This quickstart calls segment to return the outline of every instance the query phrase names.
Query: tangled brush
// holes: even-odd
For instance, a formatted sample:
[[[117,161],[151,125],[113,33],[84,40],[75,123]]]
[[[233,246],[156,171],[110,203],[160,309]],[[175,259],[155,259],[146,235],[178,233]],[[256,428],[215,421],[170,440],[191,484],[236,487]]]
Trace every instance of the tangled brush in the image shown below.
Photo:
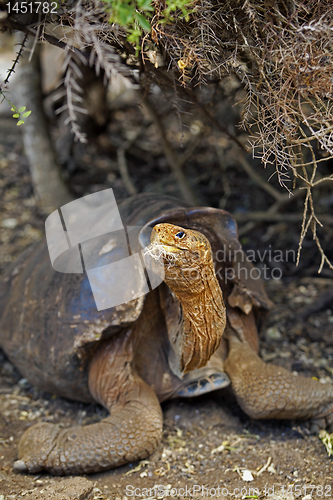
[[[65,0],[53,18],[36,19],[34,25],[36,37],[50,39],[50,24],[64,26],[63,39],[51,42],[64,44],[67,54],[67,67],[71,74],[67,79],[69,120],[77,137],[84,140],[76,124],[76,112],[81,110],[71,102],[79,91],[79,71],[75,71],[75,57],[103,69],[107,78],[133,79],[131,69],[139,70],[141,82],[172,86],[172,79],[163,79],[162,73],[172,70],[187,91],[194,94],[200,86],[221,80],[232,73],[242,81],[247,93],[243,106],[242,127],[249,131],[250,142],[254,155],[261,158],[264,165],[273,164],[280,184],[290,192],[297,186],[306,191],[299,255],[306,232],[311,229],[322,256],[319,272],[325,262],[333,269],[332,264],[324,254],[317,235],[317,227],[322,225],[315,212],[312,193],[316,185],[333,182],[333,176],[321,176],[321,163],[331,161],[333,154],[333,14],[331,0],[275,1],[223,0],[116,0],[112,2],[93,0]],[[28,32],[23,18],[10,17],[6,20],[13,28]]]

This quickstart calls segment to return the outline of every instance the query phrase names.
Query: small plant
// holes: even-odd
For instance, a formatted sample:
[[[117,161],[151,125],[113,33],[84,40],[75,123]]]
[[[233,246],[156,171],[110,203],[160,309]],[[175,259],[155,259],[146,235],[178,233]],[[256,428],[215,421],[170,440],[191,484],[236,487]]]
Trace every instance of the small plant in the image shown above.
[[[319,437],[323,443],[325,447],[329,457],[333,455],[333,434],[330,434],[326,431],[325,430],[321,430],[319,434]]]
[[[134,44],[137,50],[139,49],[139,41],[142,34],[142,30],[149,32],[151,31],[150,17],[154,10],[150,0],[116,0],[115,2],[112,0],[103,0],[109,5],[108,10],[110,14],[109,22],[111,23],[118,24],[127,29],[127,37],[128,41]]]
[[[17,122],[17,126],[24,124],[24,120],[31,114],[31,111],[26,111],[26,107],[22,107],[18,109],[10,100],[5,93],[8,92],[8,82],[12,74],[15,73],[15,69],[22,54],[26,44],[28,38],[28,34],[26,34],[20,46],[19,50],[13,63],[10,69],[8,70],[6,78],[0,86],[0,97],[2,97],[1,102],[6,101],[9,105],[13,113],[13,117],[18,120]]]
[[[17,109],[17,108],[10,100],[5,93],[5,89],[8,88],[4,85],[0,87],[0,96],[2,96],[2,101],[0,102],[6,101],[10,106],[13,113],[13,118],[17,119],[17,126],[19,126],[25,123],[25,118],[27,118],[31,113],[31,111],[26,111],[26,107],[24,106]]]
[[[194,4],[193,0],[170,0],[166,2],[166,6],[164,10],[163,9],[163,14],[165,18],[164,22],[170,21],[174,22],[175,18],[172,14],[177,11],[181,11],[181,17],[185,19],[185,21],[189,22],[189,17],[193,10],[194,9],[190,7]]]
[[[144,32],[149,33],[152,29],[152,20],[158,9],[154,8],[152,0],[103,0],[107,5],[106,9],[110,15],[109,22],[120,25],[126,29],[127,33],[127,40],[134,45],[138,53],[140,47],[140,39]],[[165,0],[165,8],[159,12],[158,21],[159,24],[164,24],[176,21],[174,13],[179,12],[181,17],[188,21],[190,15],[193,11],[192,7],[194,3],[193,0]]]
[[[12,105],[11,110],[13,113],[14,111],[13,118],[17,118],[17,126],[19,126],[25,123],[24,120],[26,118],[31,114],[31,111],[25,111],[26,109],[26,107],[24,106],[17,109],[15,105]]]

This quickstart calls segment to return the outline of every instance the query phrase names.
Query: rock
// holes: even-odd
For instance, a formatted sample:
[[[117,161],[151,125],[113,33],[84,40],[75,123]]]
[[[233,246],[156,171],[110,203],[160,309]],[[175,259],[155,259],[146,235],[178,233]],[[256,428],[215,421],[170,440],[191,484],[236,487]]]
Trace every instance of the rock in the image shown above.
[[[3,219],[1,224],[3,228],[8,229],[13,229],[17,226],[18,222],[17,219],[13,218],[6,218],[8,219]]]
[[[33,491],[24,496],[24,500],[46,500],[44,499],[53,500],[85,500],[89,494],[93,489],[94,483],[82,477],[74,477],[72,478],[67,478],[56,483],[50,485],[37,491]]]
[[[281,332],[275,327],[271,327],[267,329],[265,336],[267,341],[272,340],[280,340],[283,338]]]

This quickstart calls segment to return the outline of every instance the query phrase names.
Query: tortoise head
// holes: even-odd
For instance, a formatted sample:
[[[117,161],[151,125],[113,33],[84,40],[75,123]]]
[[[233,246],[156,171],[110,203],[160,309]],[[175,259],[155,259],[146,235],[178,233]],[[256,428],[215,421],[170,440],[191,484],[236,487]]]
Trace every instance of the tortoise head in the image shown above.
[[[207,273],[211,273],[214,268],[211,247],[207,238],[201,233],[197,231],[183,228],[172,224],[163,223],[154,226],[151,236],[151,244],[149,247],[149,253],[155,259],[163,262],[164,266],[164,280],[178,297],[179,292],[181,295],[202,292],[204,288],[205,284],[203,279]]]
[[[185,373],[204,366],[218,347],[220,343],[226,322],[225,308],[221,289],[215,275],[211,247],[207,238],[198,231],[187,229],[167,223],[161,223],[154,227],[151,236],[151,243],[147,250],[150,256],[157,261],[159,265],[164,264],[164,280],[180,302],[182,312],[180,316],[181,320],[177,321],[177,315],[173,314],[175,322],[170,318],[166,318],[167,324],[173,323],[173,327],[168,329],[169,339],[174,356],[170,366],[176,374],[181,376]]]

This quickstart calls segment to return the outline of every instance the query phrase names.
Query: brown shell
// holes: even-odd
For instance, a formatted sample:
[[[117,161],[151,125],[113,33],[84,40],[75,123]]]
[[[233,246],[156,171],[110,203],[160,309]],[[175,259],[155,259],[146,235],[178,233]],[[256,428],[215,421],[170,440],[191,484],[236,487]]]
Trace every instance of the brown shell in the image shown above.
[[[120,331],[137,320],[144,306],[145,298],[141,297],[129,303],[102,311],[97,310],[86,274],[65,274],[55,271],[52,267],[45,242],[41,242],[24,253],[8,271],[0,284],[0,345],[23,375],[40,388],[80,401],[92,401],[87,386],[87,363],[99,341]],[[231,215],[224,211],[211,208],[191,208],[183,202],[167,196],[151,194],[140,194],[120,203],[119,210],[124,226],[145,226],[140,235],[141,246],[137,240],[137,247],[130,249],[135,252],[148,243],[147,239],[150,227],[160,222],[168,222],[203,232],[211,243],[214,256],[218,256],[216,271],[225,297],[229,297],[230,320],[239,330],[239,317],[246,316],[245,325],[254,310],[267,309],[270,304],[260,282],[256,280],[237,278],[225,282],[224,277],[227,268],[234,268],[243,255],[238,241],[236,224]],[[122,254],[116,248],[111,251],[115,260],[122,259]],[[101,248],[98,240],[94,243],[96,251]],[[226,251],[223,259],[220,251]],[[232,253],[237,250],[237,256],[233,257]],[[251,266],[245,261],[244,266]]]

